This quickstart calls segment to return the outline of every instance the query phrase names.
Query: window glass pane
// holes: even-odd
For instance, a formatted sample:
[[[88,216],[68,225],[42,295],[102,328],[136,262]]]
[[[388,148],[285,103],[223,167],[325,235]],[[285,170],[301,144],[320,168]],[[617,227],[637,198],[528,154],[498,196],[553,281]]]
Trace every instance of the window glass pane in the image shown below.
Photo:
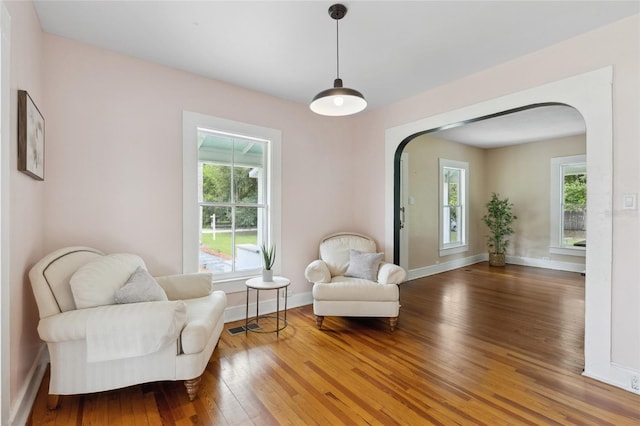
[[[199,256],[200,270],[214,272],[231,272],[232,268],[232,224],[231,220],[232,216],[232,208],[228,207],[219,207],[203,206],[201,209],[201,223]]]
[[[266,142],[247,139],[235,139],[235,147],[234,164],[235,166],[234,179],[236,202],[243,203],[263,203],[264,201],[262,184],[264,183],[264,179]]]
[[[231,195],[231,172],[232,168],[227,165],[223,165],[208,163],[202,163],[202,201],[207,202],[232,202]]]
[[[460,234],[458,228],[459,228],[458,219],[460,216],[460,209],[459,205],[458,207],[453,207],[449,208],[449,220],[448,224],[449,243],[456,243],[460,242],[459,236]]]
[[[587,182],[586,165],[582,164],[571,164],[562,166],[563,192],[562,225],[562,232],[561,241],[563,245],[572,246],[586,240],[586,203],[587,195],[586,186]]]
[[[259,181],[258,176],[258,169],[246,167],[236,166],[234,169],[234,200],[238,203],[258,203],[258,185]]]
[[[259,211],[264,210],[252,207],[236,207],[236,270],[243,270],[260,268],[262,264],[262,260],[260,250],[260,242],[258,236],[258,228],[257,224]]]

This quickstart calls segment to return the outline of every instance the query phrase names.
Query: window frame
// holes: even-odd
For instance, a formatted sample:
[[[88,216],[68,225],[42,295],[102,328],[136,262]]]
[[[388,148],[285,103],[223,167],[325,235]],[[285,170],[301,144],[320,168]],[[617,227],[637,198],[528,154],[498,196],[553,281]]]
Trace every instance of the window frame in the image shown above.
[[[267,140],[266,171],[267,182],[264,202],[267,210],[267,244],[281,247],[281,130],[274,129],[183,110],[183,218],[182,265],[183,273],[193,273],[199,271],[199,229],[198,222],[200,221],[198,191],[198,168],[199,160],[198,155],[197,136],[199,128],[207,129],[223,133],[233,134],[248,138]],[[255,269],[226,274],[220,278],[213,277],[213,282],[216,289],[231,293],[245,290],[245,280],[258,274]],[[275,272],[280,269],[280,255],[276,260],[274,267]]]
[[[586,170],[587,162],[586,154],[550,158],[550,164],[550,236],[549,253],[555,254],[584,257],[586,256],[586,248],[573,246],[564,245],[562,241],[563,232],[562,228],[564,211],[563,207],[564,201],[564,178],[563,168],[568,165],[575,165],[584,164]]]
[[[468,251],[469,219],[469,163],[461,161],[439,158],[439,165],[438,169],[439,173],[438,202],[439,256],[441,257]],[[444,168],[460,170],[463,175],[460,181],[462,186],[459,190],[459,201],[462,212],[461,216],[462,220],[457,226],[462,228],[461,238],[459,242],[449,243],[444,243],[444,209],[445,205],[444,194]]]

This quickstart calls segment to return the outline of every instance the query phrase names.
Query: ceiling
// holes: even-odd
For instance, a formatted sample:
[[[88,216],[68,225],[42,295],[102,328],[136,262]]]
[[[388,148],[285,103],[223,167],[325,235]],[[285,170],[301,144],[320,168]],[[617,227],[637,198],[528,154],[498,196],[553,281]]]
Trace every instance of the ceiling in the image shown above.
[[[303,104],[308,104],[315,94],[332,86],[336,73],[336,23],[327,13],[331,1],[67,1],[44,0],[34,2],[42,28],[46,32]],[[537,50],[640,12],[640,1],[343,1],[349,10],[346,17],[339,22],[340,74],[345,86],[361,91],[369,103],[369,110],[378,108]]]

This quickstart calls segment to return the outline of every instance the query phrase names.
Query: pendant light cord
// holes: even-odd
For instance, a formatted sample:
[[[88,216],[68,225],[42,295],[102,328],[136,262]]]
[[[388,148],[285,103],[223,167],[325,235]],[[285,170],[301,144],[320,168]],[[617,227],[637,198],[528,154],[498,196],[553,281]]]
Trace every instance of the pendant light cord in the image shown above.
[[[339,28],[338,30],[339,23],[339,19],[336,19],[336,61],[337,67],[336,74],[338,79],[340,78],[339,65]]]

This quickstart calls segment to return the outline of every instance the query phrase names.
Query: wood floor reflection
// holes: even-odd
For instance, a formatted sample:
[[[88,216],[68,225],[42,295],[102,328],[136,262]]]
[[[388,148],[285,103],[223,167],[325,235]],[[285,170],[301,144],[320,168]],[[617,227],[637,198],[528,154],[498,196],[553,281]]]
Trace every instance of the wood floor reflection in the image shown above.
[[[640,425],[640,396],[607,385],[582,376],[584,323],[584,278],[580,274],[509,265],[502,269],[480,264],[409,282],[401,286],[401,313],[397,331],[390,333],[385,319],[326,318],[322,330],[316,330],[311,306],[288,310],[289,326],[276,338],[275,334],[223,335],[206,370],[198,399],[190,403],[181,383],[161,382],[87,395],[62,397],[59,410],[46,410],[46,376],[34,406],[31,421],[33,425],[239,425],[312,424],[324,425],[359,424],[420,425],[424,424],[531,425],[551,424]]]

